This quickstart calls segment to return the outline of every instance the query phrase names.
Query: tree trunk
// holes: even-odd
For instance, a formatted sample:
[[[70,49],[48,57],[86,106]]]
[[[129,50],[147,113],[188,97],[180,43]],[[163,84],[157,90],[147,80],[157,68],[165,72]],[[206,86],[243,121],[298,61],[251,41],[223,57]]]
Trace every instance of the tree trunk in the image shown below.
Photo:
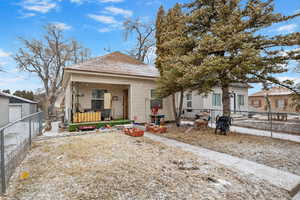
[[[46,104],[44,112],[45,120],[45,131],[50,131],[52,129],[50,116],[49,115],[49,107],[50,103],[49,98],[47,95],[45,99],[45,104]]]
[[[176,95],[174,94],[172,94],[173,107],[173,111],[176,124],[179,127],[180,126],[181,118],[183,103],[184,92],[183,89],[180,93],[180,99],[178,111],[176,108]]]
[[[227,116],[230,117],[230,99],[229,84],[222,84],[222,96],[223,112],[223,116]]]

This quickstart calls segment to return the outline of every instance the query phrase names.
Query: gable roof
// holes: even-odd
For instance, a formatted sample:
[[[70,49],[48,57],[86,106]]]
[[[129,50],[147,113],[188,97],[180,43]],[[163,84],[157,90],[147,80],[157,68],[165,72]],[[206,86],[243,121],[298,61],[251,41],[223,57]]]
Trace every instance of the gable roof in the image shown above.
[[[3,96],[9,98],[10,103],[24,103],[37,104],[37,102],[30,100],[17,96],[11,94],[5,93],[0,91],[0,96]]]
[[[265,96],[267,94],[270,96],[284,96],[293,94],[294,93],[290,90],[284,87],[280,87],[280,86],[278,87],[273,87],[268,90],[262,90],[251,95],[249,96],[252,97],[256,97]]]
[[[124,75],[138,76],[147,77],[151,77],[155,78],[159,77],[159,73],[155,66],[145,64],[128,55],[118,52],[114,52],[103,56],[96,57],[83,62],[65,68],[65,70],[72,70],[90,72],[96,72],[113,74]]]

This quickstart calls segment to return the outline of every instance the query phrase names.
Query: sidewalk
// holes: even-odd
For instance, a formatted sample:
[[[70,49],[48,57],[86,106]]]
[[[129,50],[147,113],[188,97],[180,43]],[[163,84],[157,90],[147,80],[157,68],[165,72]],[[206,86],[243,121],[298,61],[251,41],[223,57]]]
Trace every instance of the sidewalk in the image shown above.
[[[269,131],[260,130],[256,129],[247,128],[235,126],[231,126],[229,131],[236,132],[243,134],[253,135],[260,136],[271,137],[271,132]],[[273,132],[272,134],[272,138],[280,139],[285,140],[293,141],[294,142],[299,142],[300,144],[300,136],[284,133]],[[213,128],[215,128],[215,123],[209,123],[209,126]]]
[[[145,133],[145,136],[151,139],[165,144],[171,146],[179,148],[185,151],[191,152],[203,159],[211,160],[226,166],[230,168],[234,168],[246,174],[254,175],[259,178],[266,180],[271,183],[278,187],[282,188],[288,191],[293,197],[300,189],[300,176],[263,165],[250,161],[232,156],[226,154],[213,151],[203,148],[195,146],[174,140],[162,137],[149,133]]]

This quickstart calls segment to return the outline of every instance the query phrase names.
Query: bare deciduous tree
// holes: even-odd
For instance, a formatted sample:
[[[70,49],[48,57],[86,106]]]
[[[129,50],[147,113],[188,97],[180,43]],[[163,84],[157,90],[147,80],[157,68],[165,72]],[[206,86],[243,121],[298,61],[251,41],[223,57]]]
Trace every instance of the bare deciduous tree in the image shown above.
[[[15,61],[17,62],[18,66],[21,70],[36,74],[42,82],[43,84],[46,102],[46,108],[45,115],[47,124],[47,128],[51,129],[51,117],[50,117],[53,113],[54,104],[56,100],[57,96],[60,91],[62,82],[63,72],[63,68],[68,65],[80,62],[86,59],[90,56],[89,50],[83,47],[75,40],[65,39],[63,35],[63,30],[56,26],[57,25],[49,24],[44,27],[46,32],[46,33],[41,40],[34,39],[30,40],[22,38],[20,40],[24,46],[20,48],[18,52],[14,57]]]
[[[129,51],[129,54],[137,59],[142,62],[150,62],[149,58],[148,57],[155,45],[155,41],[154,37],[155,31],[155,26],[153,23],[149,23],[143,22],[139,19],[135,19],[128,19],[123,23],[124,31],[124,36],[125,40],[128,40],[129,36],[132,35],[136,36],[136,39],[134,48]]]

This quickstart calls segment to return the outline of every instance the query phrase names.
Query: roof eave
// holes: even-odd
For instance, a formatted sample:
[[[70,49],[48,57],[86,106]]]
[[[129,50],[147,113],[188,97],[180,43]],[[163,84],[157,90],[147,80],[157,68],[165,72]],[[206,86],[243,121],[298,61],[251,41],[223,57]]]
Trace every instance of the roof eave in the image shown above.
[[[75,69],[69,68],[65,68],[65,72],[72,73],[81,73],[95,75],[99,75],[119,77],[129,78],[144,79],[151,80],[155,80],[159,77],[157,76],[150,76],[136,75],[126,74],[118,73],[104,72],[100,72],[87,70]]]

